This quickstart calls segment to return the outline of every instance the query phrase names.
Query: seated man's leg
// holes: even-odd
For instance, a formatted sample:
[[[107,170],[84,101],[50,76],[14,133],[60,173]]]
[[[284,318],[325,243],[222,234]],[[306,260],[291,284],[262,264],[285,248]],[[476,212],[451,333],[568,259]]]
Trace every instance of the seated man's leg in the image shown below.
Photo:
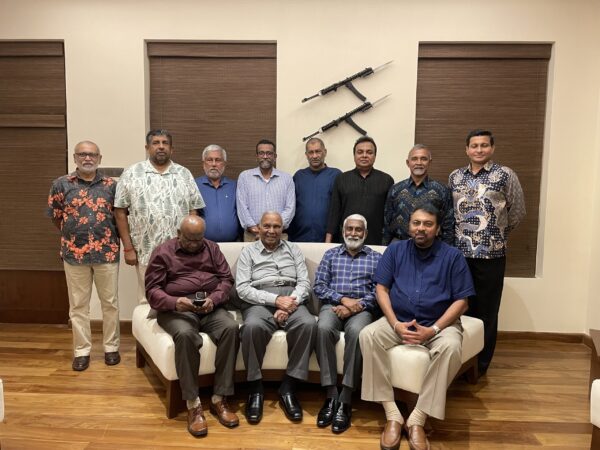
[[[316,354],[320,369],[320,375],[321,385],[326,388],[326,398],[324,403],[317,416],[317,426],[322,427],[330,425],[334,416],[338,397],[337,384],[337,361],[335,349],[336,345],[340,338],[340,331],[345,323],[334,313],[330,304],[324,304],[321,308],[317,325]]]
[[[371,313],[367,311],[363,311],[346,319],[344,326],[345,337],[344,362],[344,369],[342,383],[343,387],[354,391],[357,387],[358,380],[360,380],[363,361],[359,343],[359,335],[362,330],[372,323],[373,317]],[[349,404],[352,398],[344,398],[339,400]]]
[[[211,339],[217,346],[215,361],[215,373],[213,391],[210,404],[210,410],[218,419],[221,424],[227,427],[234,427],[239,425],[239,419],[229,406],[226,397],[234,394],[234,374],[236,361],[239,348],[239,325],[224,308],[217,308],[211,313],[201,318],[201,330],[209,335]]]
[[[462,326],[458,322],[441,331],[438,335],[434,337],[425,344],[429,349],[431,360],[430,364],[426,373],[416,407],[427,415],[438,419],[443,420],[445,416],[446,393],[448,387],[460,369],[461,365],[462,339]]]
[[[200,358],[199,350],[202,346],[203,342],[201,335],[199,333],[200,323],[200,319],[196,314],[189,312],[165,311],[159,311],[157,317],[157,322],[165,331],[171,335],[175,344],[175,360],[176,370],[179,380],[182,392],[182,396],[184,400],[191,401],[198,398],[198,385],[197,381],[198,377]]]
[[[247,380],[251,381],[262,380],[262,375],[261,368],[268,343],[277,328],[273,315],[276,309],[270,307],[266,307],[261,305],[252,305],[242,311],[244,323],[241,329],[241,343],[244,362],[247,372]]]
[[[308,377],[308,368],[310,356],[314,348],[317,334],[317,323],[314,316],[308,310],[305,305],[299,305],[297,310],[289,316],[285,328],[288,347],[288,364],[286,374],[295,379],[306,380]]]
[[[337,360],[335,351],[335,347],[340,338],[340,332],[344,323],[332,310],[332,305],[326,304],[321,307],[317,324],[316,353],[320,369],[320,375],[321,385],[325,387],[337,386]],[[337,387],[335,397],[337,400]],[[328,393],[327,397],[333,397]]]

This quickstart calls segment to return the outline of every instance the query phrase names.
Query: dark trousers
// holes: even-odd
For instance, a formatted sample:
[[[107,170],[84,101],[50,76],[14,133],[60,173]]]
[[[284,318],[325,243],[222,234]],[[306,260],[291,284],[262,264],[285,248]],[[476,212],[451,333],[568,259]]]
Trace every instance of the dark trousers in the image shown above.
[[[279,327],[273,316],[276,311],[276,307],[253,305],[242,311],[244,322],[241,331],[242,353],[247,373],[247,381],[254,381],[262,379],[261,369],[267,346],[273,334]],[[299,305],[297,310],[290,315],[283,329],[286,333],[286,337],[288,349],[288,362],[286,374],[297,379],[306,380],[308,376],[309,359],[314,347],[317,331],[317,324],[315,319],[304,305]]]
[[[482,320],[484,324],[484,347],[478,357],[478,364],[480,373],[487,371],[493,356],[497,339],[498,317],[503,288],[506,259],[504,256],[503,258],[485,259],[466,258],[473,279],[476,295],[469,297],[469,308],[466,314],[470,316],[478,318]]]
[[[344,320],[340,319],[332,310],[332,305],[326,304],[321,307],[318,322],[316,352],[320,368],[321,386],[332,386],[337,385],[337,360],[335,347],[340,338],[340,333],[343,329],[345,334],[344,338],[345,342],[342,385],[354,390],[359,382],[362,371],[362,357],[358,339],[360,331],[374,320],[371,312],[363,311]]]
[[[203,344],[203,339],[199,332],[201,331],[207,334],[217,347],[215,359],[215,379],[213,390],[216,395],[229,396],[234,393],[234,374],[236,359],[239,347],[239,325],[228,312],[222,308],[217,308],[212,312],[205,315],[199,315],[191,312],[163,311],[158,312],[157,319],[158,324],[168,333],[172,336],[175,344],[175,364],[184,400],[192,400],[198,397],[198,377],[200,362],[200,355],[199,350]]]

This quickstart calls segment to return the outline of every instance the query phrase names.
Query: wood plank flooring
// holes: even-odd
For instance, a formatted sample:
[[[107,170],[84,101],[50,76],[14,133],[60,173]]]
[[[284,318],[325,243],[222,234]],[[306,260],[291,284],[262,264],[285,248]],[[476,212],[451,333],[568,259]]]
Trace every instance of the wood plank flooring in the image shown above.
[[[355,399],[352,427],[342,435],[333,435],[329,429],[318,429],[314,423],[323,399],[322,392],[317,385],[304,384],[299,395],[305,414],[302,424],[293,424],[287,421],[276,400],[276,385],[269,385],[266,394],[264,419],[259,425],[250,426],[241,415],[241,425],[235,429],[225,429],[208,411],[209,435],[198,440],[187,433],[185,412],[171,420],[165,418],[164,389],[148,368],[135,369],[134,341],[131,335],[122,335],[122,364],[112,367],[104,366],[100,334],[95,332],[91,366],[87,371],[78,373],[71,370],[71,331],[63,326],[17,325],[0,324],[0,377],[4,384],[5,421],[0,424],[0,449],[48,450],[183,449],[187,448],[230,449],[358,450],[379,448],[379,436],[385,421],[381,406]],[[500,341],[489,373],[475,386],[458,379],[449,389],[446,421],[431,421],[434,430],[430,438],[433,449],[524,450],[546,448],[557,450],[589,449],[590,438],[588,383],[590,350],[584,345],[546,340],[517,339]],[[246,396],[244,385],[238,385],[234,403],[242,412]],[[208,405],[210,390],[202,390],[203,405]],[[408,443],[403,439],[400,450],[408,450]]]

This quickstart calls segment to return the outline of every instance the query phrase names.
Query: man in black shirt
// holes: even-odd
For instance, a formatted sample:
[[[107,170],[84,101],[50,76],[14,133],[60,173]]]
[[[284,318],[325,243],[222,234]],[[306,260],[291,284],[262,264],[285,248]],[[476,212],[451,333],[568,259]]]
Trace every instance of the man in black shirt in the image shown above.
[[[371,137],[363,136],[356,141],[353,151],[356,168],[346,172],[337,177],[332,192],[326,238],[326,242],[340,242],[340,232],[343,221],[351,214],[360,214],[364,216],[369,224],[369,234],[364,244],[377,245],[382,245],[384,211],[384,207],[388,191],[394,183],[392,176],[373,168],[376,157],[377,147],[375,142]]]

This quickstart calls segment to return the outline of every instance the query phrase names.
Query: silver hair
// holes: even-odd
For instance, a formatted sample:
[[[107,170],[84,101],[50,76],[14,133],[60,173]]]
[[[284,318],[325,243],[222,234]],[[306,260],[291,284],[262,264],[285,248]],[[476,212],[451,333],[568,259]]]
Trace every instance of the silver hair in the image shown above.
[[[216,144],[211,144],[207,146],[203,149],[202,156],[202,160],[204,160],[206,156],[207,153],[213,151],[220,151],[222,155],[224,161],[227,161],[227,154],[224,148]]]
[[[432,159],[432,155],[431,151],[426,144],[415,144],[408,153],[407,159],[408,158],[410,158],[410,155],[413,151],[420,150],[422,149],[427,151],[429,155],[429,159],[431,160]]]
[[[366,231],[368,229],[367,225],[367,221],[365,217],[359,214],[353,214],[349,216],[344,220],[342,229],[345,229],[346,222],[349,220],[357,220],[363,222],[363,224]]]
[[[85,144],[92,145],[96,147],[98,151],[99,155],[101,152],[99,146],[95,143],[91,141],[87,140],[85,140],[78,142],[74,147],[74,153],[75,153],[80,145]]]

